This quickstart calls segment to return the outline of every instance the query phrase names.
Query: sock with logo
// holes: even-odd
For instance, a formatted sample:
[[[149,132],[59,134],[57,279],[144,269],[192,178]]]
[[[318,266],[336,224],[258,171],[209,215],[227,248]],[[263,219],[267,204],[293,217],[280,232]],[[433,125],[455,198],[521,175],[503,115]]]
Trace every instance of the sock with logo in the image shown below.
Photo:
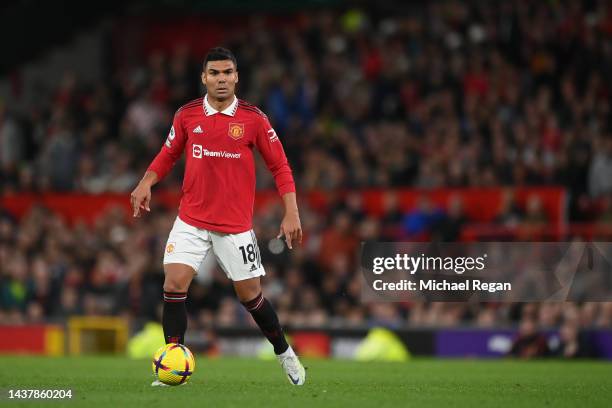
[[[253,299],[242,303],[249,313],[250,313],[262,332],[269,341],[273,345],[275,354],[279,355],[288,350],[289,346],[286,340],[277,315],[272,306],[267,299],[264,298],[262,293],[261,293]]]
[[[173,343],[184,344],[184,337],[187,327],[187,313],[185,303],[187,296],[187,292],[168,292],[164,291],[163,300],[164,298],[162,322],[166,344]]]

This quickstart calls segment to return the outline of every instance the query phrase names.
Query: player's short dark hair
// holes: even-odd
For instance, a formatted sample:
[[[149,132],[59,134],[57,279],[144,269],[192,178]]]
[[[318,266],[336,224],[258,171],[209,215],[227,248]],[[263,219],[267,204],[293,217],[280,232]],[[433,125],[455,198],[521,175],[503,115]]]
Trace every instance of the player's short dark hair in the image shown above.
[[[216,61],[231,60],[236,68],[237,70],[237,61],[233,53],[229,50],[225,48],[221,47],[215,47],[210,49],[206,56],[204,60],[203,67],[203,71],[206,70],[206,66],[209,61]]]

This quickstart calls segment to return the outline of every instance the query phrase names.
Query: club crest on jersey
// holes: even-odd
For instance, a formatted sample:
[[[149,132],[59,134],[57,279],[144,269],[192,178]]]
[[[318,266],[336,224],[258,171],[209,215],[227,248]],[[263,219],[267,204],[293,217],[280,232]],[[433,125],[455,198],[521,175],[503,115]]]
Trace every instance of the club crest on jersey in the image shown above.
[[[239,139],[243,137],[244,135],[244,124],[242,123],[229,123],[228,135],[234,139]]]
[[[171,242],[167,244],[166,251],[169,254],[174,252],[175,247],[175,243]]]

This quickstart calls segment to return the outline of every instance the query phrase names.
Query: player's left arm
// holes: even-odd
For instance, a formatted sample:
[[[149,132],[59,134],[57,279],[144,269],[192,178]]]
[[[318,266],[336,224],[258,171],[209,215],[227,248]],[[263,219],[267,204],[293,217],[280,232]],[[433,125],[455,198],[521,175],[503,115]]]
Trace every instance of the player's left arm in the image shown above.
[[[262,116],[256,138],[256,147],[260,152],[268,168],[271,172],[274,178],[279,195],[282,197],[285,209],[285,214],[281,224],[277,238],[284,236],[288,247],[292,250],[292,245],[293,241],[302,242],[302,232],[297,203],[295,185],[291,169],[289,165],[283,148],[278,136],[266,117]]]
[[[285,215],[282,221],[277,239],[284,236],[288,247],[292,250],[292,241],[296,241],[301,244],[302,242],[302,232],[295,192],[289,192],[282,195],[285,209]]]

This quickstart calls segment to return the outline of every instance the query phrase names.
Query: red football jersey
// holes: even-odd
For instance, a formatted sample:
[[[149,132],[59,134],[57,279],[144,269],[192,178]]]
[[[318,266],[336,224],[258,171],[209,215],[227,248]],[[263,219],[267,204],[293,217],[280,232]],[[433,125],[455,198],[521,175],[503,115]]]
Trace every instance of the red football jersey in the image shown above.
[[[220,112],[210,106],[205,96],[185,104],[175,114],[172,127],[162,149],[148,168],[156,173],[159,180],[164,179],[184,150],[186,155],[186,161],[179,212],[179,218],[192,226],[225,233],[239,233],[251,229],[255,191],[255,170],[253,147],[257,148],[274,177],[277,189],[280,195],[295,191],[293,176],[281,143],[265,114],[256,107],[236,98],[228,108]]]

